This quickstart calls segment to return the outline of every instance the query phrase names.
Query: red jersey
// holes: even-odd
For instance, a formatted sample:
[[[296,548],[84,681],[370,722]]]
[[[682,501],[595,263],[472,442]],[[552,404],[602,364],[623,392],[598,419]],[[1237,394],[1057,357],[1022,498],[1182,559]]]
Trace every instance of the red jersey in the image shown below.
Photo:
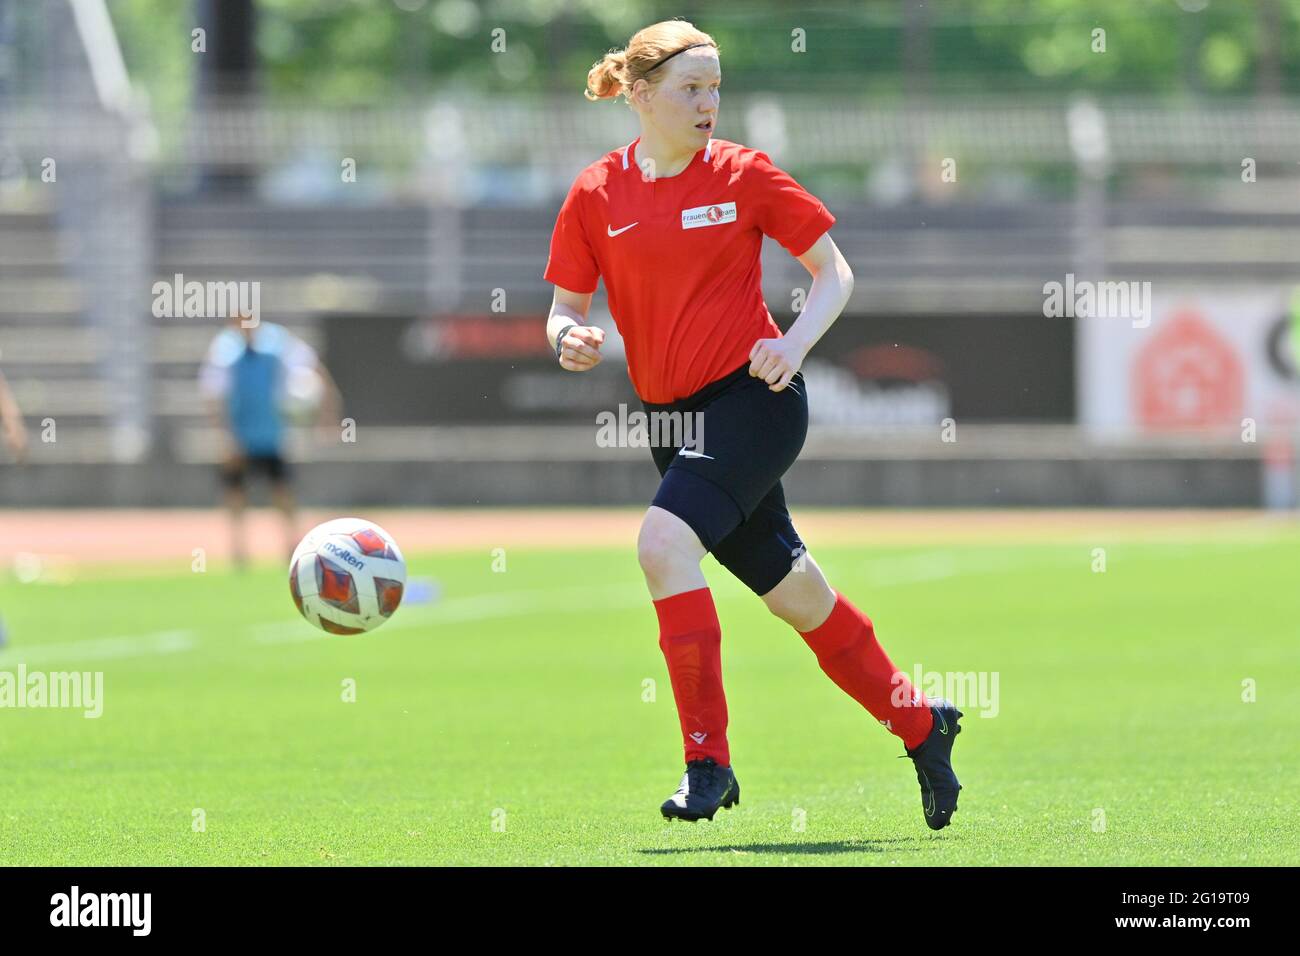
[[[603,276],[610,310],[625,343],[629,377],[644,402],[663,403],[684,398],[746,363],[756,340],[781,336],[762,298],[760,256],[763,235],[771,236],[795,257],[804,254],[836,221],[827,208],[759,150],[713,138],[679,175],[645,180],[635,158],[639,140],[610,153],[581,171],[564,201],[553,232],[545,280],[578,294],[594,292]]]

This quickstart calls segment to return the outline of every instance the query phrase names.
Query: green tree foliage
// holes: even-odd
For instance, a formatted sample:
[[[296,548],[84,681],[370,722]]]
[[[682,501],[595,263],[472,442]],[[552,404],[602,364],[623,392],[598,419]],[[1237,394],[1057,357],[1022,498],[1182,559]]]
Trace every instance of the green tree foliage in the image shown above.
[[[1086,89],[1102,94],[1252,94],[1261,88],[1261,73],[1275,77],[1282,92],[1300,94],[1300,0],[930,0],[912,16],[895,0],[810,6],[766,0],[730,3],[567,0],[260,0],[257,46],[261,56],[259,87],[268,98],[312,99],[338,107],[425,97],[442,90],[579,94],[588,68],[605,50],[623,45],[636,28],[667,16],[684,16],[715,35],[723,50],[727,88],[892,97],[913,91],[943,94],[1059,92]],[[181,106],[191,95],[198,54],[190,52],[191,31],[197,24],[197,4],[175,0],[109,0],[132,73],[161,106]],[[793,51],[800,30],[807,52]],[[1098,49],[1096,30],[1104,30],[1104,51]]]

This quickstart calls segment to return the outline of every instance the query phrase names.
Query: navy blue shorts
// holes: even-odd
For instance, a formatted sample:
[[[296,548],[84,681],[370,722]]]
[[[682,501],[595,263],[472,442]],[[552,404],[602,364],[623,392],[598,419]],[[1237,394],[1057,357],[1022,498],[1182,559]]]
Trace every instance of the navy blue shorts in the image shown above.
[[[272,483],[278,485],[287,483],[291,476],[288,464],[280,454],[246,454],[233,464],[223,462],[219,468],[223,485],[228,489],[239,490],[243,488],[248,474],[255,472],[260,472],[266,475]]]
[[[662,479],[652,504],[671,512],[691,527],[709,552],[757,595],[764,595],[782,581],[805,549],[792,524],[780,479],[797,458],[807,434],[808,406],[803,375],[797,373],[785,390],[773,393],[765,382],[748,374],[749,363],[678,402],[642,405],[649,418],[653,457]]]

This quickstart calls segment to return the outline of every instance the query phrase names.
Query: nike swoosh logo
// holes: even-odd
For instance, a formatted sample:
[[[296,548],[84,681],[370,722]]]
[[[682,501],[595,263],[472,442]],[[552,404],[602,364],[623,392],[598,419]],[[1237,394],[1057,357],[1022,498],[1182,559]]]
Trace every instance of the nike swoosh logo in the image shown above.
[[[935,810],[935,799],[933,789],[930,785],[927,774],[926,776],[922,770],[922,774],[925,778],[926,787],[928,792],[928,797],[929,801],[928,805],[923,808],[926,817],[933,817]]]
[[[941,725],[939,731],[941,735],[948,735],[948,726],[945,719],[942,714],[942,712],[936,710],[935,713],[939,720]]]
[[[711,460],[715,460],[713,456],[709,456],[700,452],[690,450],[686,448],[682,448],[679,452],[679,456],[690,458],[702,458]]]
[[[612,225],[607,225],[607,235],[610,237],[615,237],[639,224],[639,221],[632,223],[617,230],[613,230]]]

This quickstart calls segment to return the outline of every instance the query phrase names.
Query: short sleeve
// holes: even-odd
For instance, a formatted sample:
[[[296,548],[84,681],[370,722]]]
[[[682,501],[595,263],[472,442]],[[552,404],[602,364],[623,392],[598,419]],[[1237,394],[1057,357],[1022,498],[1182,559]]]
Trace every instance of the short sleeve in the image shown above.
[[[282,360],[288,369],[315,369],[318,364],[318,356],[314,348],[300,338],[289,333],[282,356]]]
[[[591,245],[588,240],[583,219],[583,190],[579,179],[571,188],[559,212],[551,239],[549,258],[544,274],[545,280],[569,291],[580,293],[594,292],[598,284],[599,270]]]
[[[199,387],[203,396],[212,399],[222,399],[228,391],[230,367],[237,359],[242,351],[242,344],[238,339],[238,334],[223,329],[212,341],[199,370]]]
[[[767,154],[758,151],[746,172],[747,178],[751,180],[752,195],[758,211],[758,226],[763,233],[777,241],[794,257],[802,255],[836,222],[835,218],[818,198],[808,192],[787,173],[773,164]]]

